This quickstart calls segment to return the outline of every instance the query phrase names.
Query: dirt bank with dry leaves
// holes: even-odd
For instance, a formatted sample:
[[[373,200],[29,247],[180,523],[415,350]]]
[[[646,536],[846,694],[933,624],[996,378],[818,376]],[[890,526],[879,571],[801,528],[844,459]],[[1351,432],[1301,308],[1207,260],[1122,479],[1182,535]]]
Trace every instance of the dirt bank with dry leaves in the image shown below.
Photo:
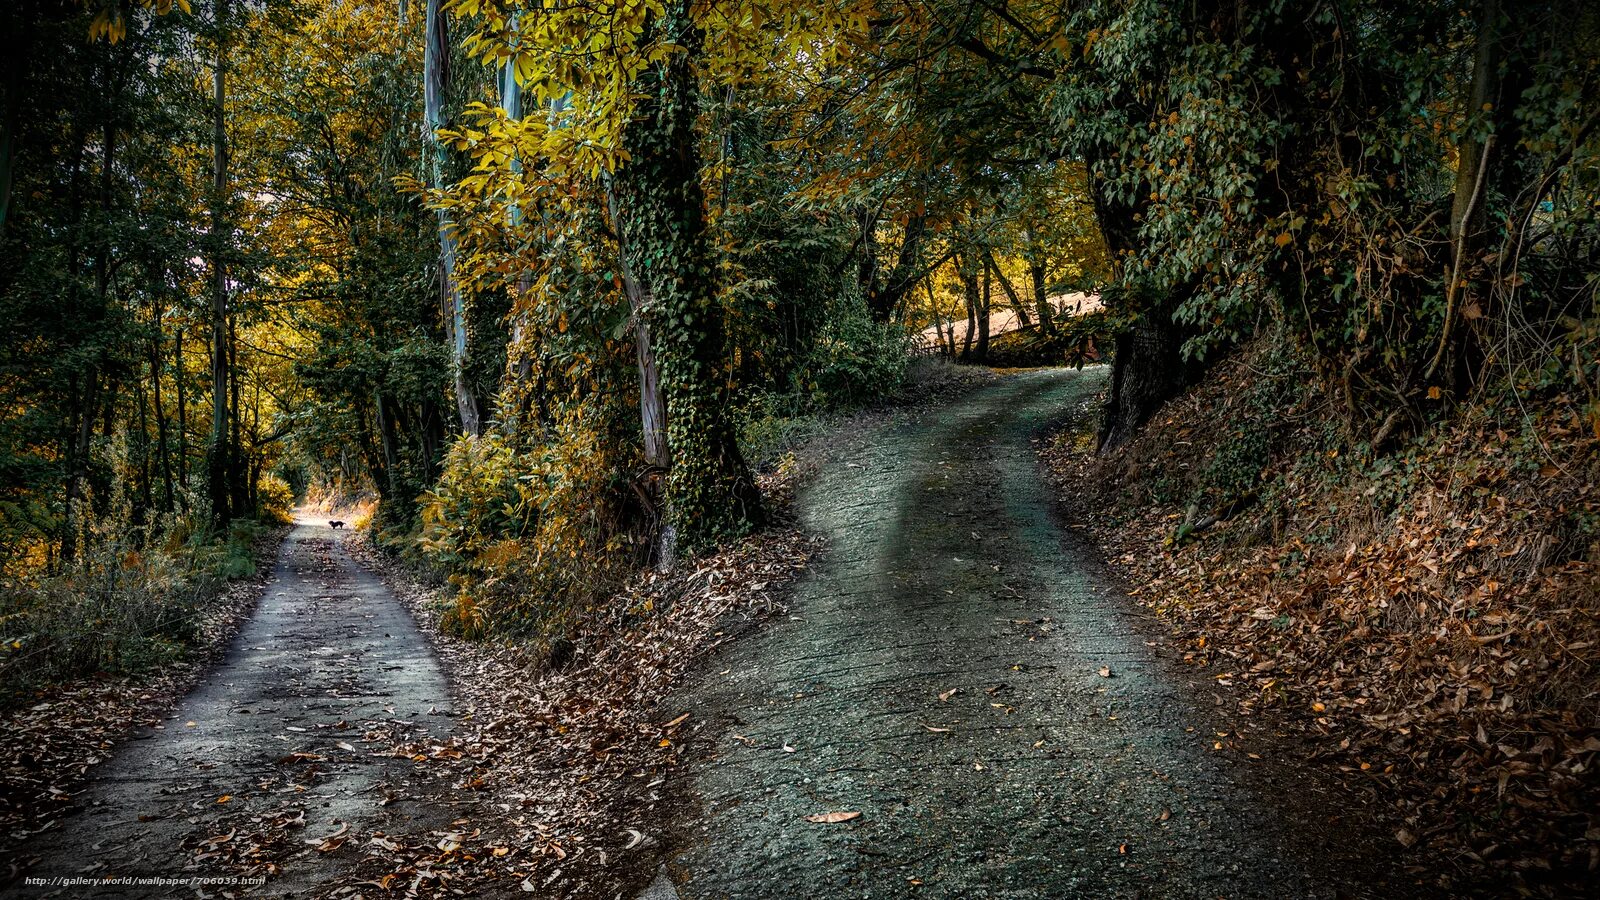
[[[1390,804],[1398,823],[1391,838],[1410,856],[1412,870],[1453,893],[1583,894],[1600,874],[1600,552],[1593,538],[1600,515],[1600,442],[1564,396],[1524,410],[1477,409],[1380,454],[1340,452],[1336,440],[1342,409],[1307,376],[1276,364],[1261,347],[1214,370],[1202,386],[1167,405],[1131,446],[1102,458],[1093,455],[1093,402],[1041,454],[1065,502],[1132,586],[1137,601],[1169,623],[1194,670],[1235,689],[1239,714],[1281,723],[1301,736],[1322,767]]]

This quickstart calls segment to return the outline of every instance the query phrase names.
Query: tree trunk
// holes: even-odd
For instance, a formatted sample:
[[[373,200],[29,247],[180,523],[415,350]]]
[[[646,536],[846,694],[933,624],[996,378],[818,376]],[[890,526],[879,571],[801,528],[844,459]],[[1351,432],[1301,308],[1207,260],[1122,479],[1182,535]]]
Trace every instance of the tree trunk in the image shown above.
[[[83,502],[82,486],[88,480],[88,461],[93,431],[93,423],[96,401],[97,373],[91,368],[86,374],[84,393],[72,419],[75,426],[67,460],[68,476],[66,495],[66,512],[62,534],[61,561],[64,566],[74,562],[78,552],[78,532],[81,526],[81,509]],[[77,397],[75,384],[72,396]]]
[[[1055,311],[1052,307],[1046,290],[1046,275],[1044,263],[1037,261],[1030,261],[1029,270],[1036,309],[1042,332],[1048,335],[1055,333]]]
[[[992,295],[992,288],[989,270],[984,268],[981,275],[982,286],[980,299],[977,311],[977,321],[978,333],[976,339],[975,355],[978,362],[986,364],[989,342],[990,319]],[[980,277],[974,273],[975,278]]]
[[[1424,376],[1430,380],[1444,362],[1442,379],[1460,389],[1477,382],[1486,355],[1486,335],[1472,329],[1471,322],[1495,322],[1494,295],[1474,276],[1488,247],[1492,231],[1503,219],[1505,210],[1490,207],[1521,187],[1521,128],[1515,114],[1531,78],[1523,55],[1515,50],[1519,30],[1511,25],[1515,7],[1505,10],[1499,0],[1479,0],[1477,11],[1477,31],[1472,80],[1466,100],[1468,129],[1459,145],[1449,228],[1450,246],[1445,311],[1439,343]]]
[[[450,347],[453,386],[463,434],[475,436],[481,433],[481,420],[478,404],[467,379],[468,329],[463,298],[455,274],[457,248],[446,213],[442,210],[437,213],[440,249],[439,290],[441,308]],[[444,105],[450,77],[450,44],[447,21],[441,8],[443,0],[427,0],[424,63],[425,120],[429,131],[430,187],[443,187],[445,148],[432,135],[444,125]]]
[[[737,445],[729,407],[724,312],[718,300],[701,187],[698,145],[693,127],[698,110],[693,57],[699,53],[701,38],[684,9],[673,8],[651,26],[667,29],[670,41],[684,49],[645,73],[642,97],[623,139],[631,157],[616,178],[622,238],[641,302],[658,307],[659,315],[638,317],[651,324],[645,344],[659,360],[661,392],[665,400],[665,450],[671,456],[666,489],[668,520],[684,550],[697,553],[718,539],[743,534],[763,520],[759,494]]]
[[[174,375],[177,412],[178,439],[177,454],[177,469],[180,500],[187,509],[188,463],[188,430],[186,384],[183,347],[184,329],[181,323],[175,332],[174,341]]]
[[[974,336],[977,326],[977,312],[979,303],[977,279],[969,267],[970,260],[964,255],[958,254],[955,260],[957,275],[962,284],[964,304],[966,316],[966,330],[963,336],[961,351],[958,358],[963,362],[972,360]]]
[[[995,260],[991,251],[985,250],[985,262],[989,269],[1000,283],[1022,327],[1029,327],[1033,324],[1026,306],[1021,297]]]
[[[533,358],[526,345],[530,331],[527,324],[527,295],[532,283],[531,273],[525,269],[518,273],[515,290],[512,295],[511,334],[507,349],[508,370],[511,377],[511,391],[525,398],[533,367]],[[516,78],[514,61],[508,60],[502,67],[500,75],[500,106],[508,118],[514,122],[522,117],[523,98],[521,88]],[[519,206],[512,204],[509,212],[512,231],[516,233],[522,227],[523,213]],[[513,35],[517,33],[519,21],[517,13],[512,12],[508,24]],[[520,158],[515,157],[509,162],[512,172],[521,172],[522,166]],[[526,403],[519,403],[514,407],[520,415],[525,409]],[[507,418],[506,412],[502,409],[501,418]]]
[[[129,380],[133,390],[139,422],[138,432],[139,456],[139,490],[140,502],[133,511],[135,524],[142,525],[146,523],[149,515],[155,508],[153,493],[153,478],[151,474],[148,403],[148,396],[141,379],[134,377]]]
[[[235,517],[251,516],[254,511],[249,495],[247,473],[250,462],[245,451],[243,432],[242,406],[240,400],[241,371],[238,362],[237,315],[230,315],[228,323],[229,378],[230,394],[231,432],[229,458],[230,464],[229,475],[231,510]]]
[[[1130,328],[1116,337],[1112,381],[1099,433],[1098,451],[1104,454],[1124,446],[1165,402],[1194,381],[1193,367],[1183,360],[1181,350],[1184,338],[1171,324],[1170,313],[1174,303],[1166,302],[1144,307]]]
[[[880,285],[878,251],[876,232],[878,213],[867,203],[862,203],[857,211],[858,227],[860,231],[858,264],[857,269],[857,286],[875,319],[878,314],[876,304]]]
[[[895,264],[885,279],[879,280],[875,236],[871,244],[871,278],[866,296],[870,314],[875,321],[882,323],[890,321],[905,296],[928,272],[920,267],[922,245],[927,231],[925,214],[909,217],[905,225],[902,243],[897,254]]]
[[[218,525],[224,525],[231,519],[229,477],[232,462],[230,452],[227,288],[223,253],[226,242],[225,215],[228,164],[225,127],[226,77],[226,33],[227,0],[218,0],[215,12],[217,33],[213,86],[213,185],[211,236],[212,240],[211,365],[212,420],[207,452],[208,492],[212,507],[212,521]]]
[[[157,429],[157,455],[163,486],[162,512],[170,513],[173,509],[174,493],[173,471],[170,456],[167,420],[163,403],[161,377],[162,366],[161,349],[162,324],[159,299],[152,299],[153,328],[148,350],[152,400]]]
[[[671,465],[667,435],[666,402],[661,388],[659,371],[649,321],[656,303],[636,274],[631,260],[632,250],[625,238],[614,185],[607,189],[608,207],[618,242],[618,254],[625,294],[628,298],[635,340],[635,356],[640,388],[641,423],[644,454],[647,464],[666,471]]]
[[[1183,291],[1160,293],[1128,288],[1103,292],[1107,306],[1130,315],[1133,324],[1115,340],[1112,377],[1099,435],[1098,452],[1104,455],[1128,443],[1162,404],[1199,378],[1200,368],[1185,362],[1181,350],[1187,335],[1172,317]],[[1091,179],[1090,190],[1097,221],[1113,260],[1121,258],[1122,251],[1134,248],[1137,233],[1138,209],[1106,198]]]
[[[373,480],[385,502],[399,498],[402,490],[398,482],[399,460],[399,441],[394,414],[389,413],[390,405],[382,392],[374,392],[373,400],[381,444],[381,464],[376,466],[372,472]]]

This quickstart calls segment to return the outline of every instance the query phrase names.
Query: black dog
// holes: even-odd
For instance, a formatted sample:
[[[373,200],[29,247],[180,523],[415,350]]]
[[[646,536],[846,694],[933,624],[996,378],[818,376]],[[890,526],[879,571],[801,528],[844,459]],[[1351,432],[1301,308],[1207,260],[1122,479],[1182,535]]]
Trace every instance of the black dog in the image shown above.
[[[334,529],[339,529],[344,527],[345,523],[339,520],[329,520],[329,526]]]

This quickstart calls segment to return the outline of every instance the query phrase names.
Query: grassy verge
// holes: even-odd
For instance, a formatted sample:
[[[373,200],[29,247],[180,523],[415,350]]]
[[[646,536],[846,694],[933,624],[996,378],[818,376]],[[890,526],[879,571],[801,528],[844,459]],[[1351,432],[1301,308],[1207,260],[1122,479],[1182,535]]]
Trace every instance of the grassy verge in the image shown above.
[[[259,560],[271,553],[284,533],[282,527],[239,520],[222,536],[199,533],[186,537],[175,534],[162,545],[138,550],[108,541],[63,574],[13,581],[0,591],[0,707],[26,702],[43,690],[69,680],[97,675],[129,676],[182,661],[194,648],[206,643],[207,623],[229,583],[255,575]]]

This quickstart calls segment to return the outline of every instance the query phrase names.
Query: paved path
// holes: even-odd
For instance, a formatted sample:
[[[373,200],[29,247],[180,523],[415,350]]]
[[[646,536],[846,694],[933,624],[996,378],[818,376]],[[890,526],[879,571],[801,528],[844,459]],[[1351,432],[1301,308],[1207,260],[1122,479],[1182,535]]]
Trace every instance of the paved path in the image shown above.
[[[831,537],[826,560],[792,605],[793,619],[734,642],[674,705],[712,721],[712,759],[688,774],[690,805],[666,872],[683,898],[904,897],[1032,898],[1360,896],[1315,848],[1335,808],[1308,824],[1246,786],[1235,767],[1251,764],[1213,751],[1207,720],[1195,714],[1196,695],[1171,663],[1156,658],[1128,611],[1131,602],[1063,542],[1027,440],[1099,385],[1102,372],[1017,375],[911,422],[901,421],[855,438],[800,501],[808,524]],[[840,824],[810,824],[805,815],[857,811],[861,818]],[[658,880],[653,897],[675,889]]]
[[[425,638],[385,587],[338,546],[343,534],[304,518],[286,539],[258,609],[234,641],[222,663],[163,726],[126,743],[96,773],[91,789],[76,801],[82,811],[36,839],[30,850],[44,857],[25,873],[38,878],[225,877],[248,867],[254,855],[290,857],[264,887],[247,893],[303,896],[347,865],[371,831],[421,831],[449,814],[411,801],[414,763],[388,754],[397,736],[449,730],[449,689]],[[193,888],[148,885],[61,888],[61,896],[193,897]],[[342,833],[355,839],[349,847],[318,849],[305,841]],[[52,886],[12,886],[20,896],[49,896]]]

